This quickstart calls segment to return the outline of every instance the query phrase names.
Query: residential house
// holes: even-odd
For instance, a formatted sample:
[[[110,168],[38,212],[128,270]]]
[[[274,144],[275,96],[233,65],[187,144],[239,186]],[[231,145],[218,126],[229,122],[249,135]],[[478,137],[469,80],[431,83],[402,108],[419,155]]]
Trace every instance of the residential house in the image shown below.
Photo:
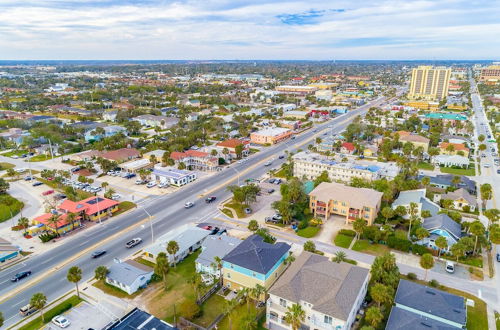
[[[217,278],[219,278],[221,274],[221,270],[216,267],[215,260],[216,257],[220,258],[221,260],[230,252],[242,242],[240,239],[226,235],[210,235],[203,242],[201,248],[202,251],[195,262],[196,271],[200,273],[205,273]]]
[[[385,330],[418,329],[465,329],[467,321],[467,310],[465,298],[460,296],[437,289],[402,279],[399,283],[394,301],[395,305],[392,309]]]
[[[86,142],[97,141],[99,141],[104,138],[113,136],[117,134],[121,133],[126,135],[127,131],[125,127],[120,126],[116,125],[112,125],[108,126],[102,127],[103,131],[102,133],[98,133],[97,129],[92,129],[85,132],[84,137]]]
[[[87,150],[89,151],[85,151],[78,153],[77,153],[70,155],[67,159],[74,162],[86,162],[90,161],[95,158],[99,157],[103,153],[97,150]]]
[[[440,211],[440,207],[436,204],[426,197],[426,188],[422,189],[410,190],[400,192],[398,198],[392,203],[392,208],[395,209],[399,206],[405,207],[408,213],[402,218],[409,219],[410,215],[410,204],[414,202],[417,206],[416,216],[421,216],[421,211],[425,210],[429,211],[432,216],[435,216]]]
[[[145,115],[141,115],[130,119],[139,122],[142,126],[159,127],[162,129],[168,129],[176,125],[179,121],[179,119],[175,117],[171,117],[152,115],[149,114]]]
[[[111,111],[106,111],[102,114],[103,120],[108,121],[112,121],[113,123],[116,119],[118,112],[119,111],[113,110]]]
[[[167,245],[171,241],[176,241],[180,249],[173,255],[167,254],[170,263],[175,264],[181,261],[193,252],[200,248],[203,242],[211,232],[209,231],[198,227],[194,227],[190,224],[186,224],[171,231],[161,236],[151,245],[144,249],[143,258],[154,263],[156,262],[156,258],[160,252],[166,252]]]
[[[196,173],[188,171],[180,170],[173,168],[163,167],[156,165],[153,170],[151,175],[151,179],[158,182],[175,186],[179,187],[187,184],[197,179]]]
[[[237,158],[238,155],[236,151],[238,146],[241,150],[241,155],[244,157],[248,156],[250,148],[250,143],[247,141],[243,141],[239,139],[229,139],[223,141],[216,144],[216,150],[217,150],[219,154],[221,154],[226,157],[226,160],[231,160],[235,158]],[[225,148],[226,149],[230,152],[226,155],[225,156],[223,152]]]
[[[455,191],[440,195],[436,193],[434,201],[438,202],[441,200],[449,200],[453,201],[453,208],[457,210],[467,211],[474,212],[477,207],[477,201],[476,197],[471,195],[465,188],[460,188]]]
[[[122,148],[116,150],[104,152],[99,156],[102,157],[102,158],[117,162],[117,163],[121,163],[137,158],[139,158],[141,154],[140,153],[137,149],[133,148]]]
[[[456,188],[458,187],[466,189],[470,194],[475,195],[477,194],[476,182],[470,179],[469,177],[461,175],[460,177],[460,181],[457,185],[452,181],[455,175],[449,174],[439,174],[435,176],[428,176],[430,179],[430,184],[437,187],[442,189],[446,189],[450,187]],[[426,175],[420,174],[417,178],[420,182]]]
[[[128,330],[132,329],[151,330],[176,330],[179,329],[166,322],[136,307],[119,319],[117,319],[111,323],[106,326],[103,330]]]
[[[134,293],[138,290],[147,286],[154,272],[152,268],[132,260],[127,260],[123,262],[116,262],[111,265],[108,270],[109,271],[105,278],[105,282],[120,289],[130,295]]]
[[[461,225],[449,217],[447,214],[442,213],[428,218],[424,218],[422,226],[429,232],[430,236],[419,241],[418,244],[424,245],[435,250],[438,250],[438,248],[435,244],[435,240],[439,237],[445,237],[447,241],[448,245],[447,252],[451,246],[458,242],[462,235],[461,232]]]
[[[24,138],[27,137],[31,136],[31,133],[27,131],[24,131],[20,128],[9,128],[8,130],[0,133],[0,138],[2,138],[6,140],[14,142],[16,145],[20,145],[23,141]]]
[[[316,329],[320,330],[341,329],[350,330],[366,294],[369,280],[369,270],[358,266],[343,262],[339,263],[333,262],[326,257],[304,251],[291,265],[269,290],[269,297],[267,301],[266,322],[268,329],[291,329],[291,325],[286,323],[284,319],[289,307],[295,304],[299,304],[306,315],[300,329]]]
[[[220,168],[217,157],[212,156],[208,153],[190,149],[184,152],[179,152],[175,151],[170,154],[170,158],[174,160],[176,164],[184,163],[188,169],[192,170],[213,171],[217,170]]]
[[[382,197],[382,193],[372,189],[366,188],[357,188],[348,186],[334,182],[323,182],[309,193],[310,199],[310,209],[314,216],[320,216],[327,220],[333,214],[340,215],[345,217],[345,223],[351,223],[360,218],[366,221],[370,226],[377,216],[380,209]]]
[[[42,123],[49,124],[49,123],[57,121],[57,118],[53,116],[40,115],[36,115],[31,117],[27,120],[32,124],[37,123]]]
[[[289,255],[291,247],[289,244],[282,242],[272,244],[264,242],[262,237],[254,234],[249,237],[236,247],[223,258],[223,285],[235,291],[244,288],[253,288],[258,284],[269,289],[286,268],[285,260]]]
[[[290,138],[293,134],[292,130],[286,128],[276,127],[274,128],[267,128],[250,134],[250,138],[252,143],[261,144],[276,144]]]
[[[377,157],[378,151],[378,147],[374,145],[366,145],[364,146],[363,155],[365,157]]]
[[[433,163],[440,166],[449,167],[455,167],[468,168],[470,162],[468,157],[461,156],[457,155],[451,155],[446,154],[442,155],[437,155],[433,157],[432,162]]]
[[[441,155],[458,155],[467,158],[469,157],[469,148],[466,147],[463,143],[459,143],[441,142],[439,145],[439,150]]]
[[[13,245],[8,241],[0,237],[0,265],[3,266],[19,259],[21,255],[20,252],[20,248]]]
[[[354,144],[349,142],[343,142],[341,145],[340,152],[344,154],[353,154],[356,150],[356,148]]]
[[[424,152],[428,152],[429,144],[430,140],[427,138],[416,134],[412,134],[408,132],[401,131],[396,133],[399,134],[399,141],[403,143],[407,142],[412,144],[413,145],[415,149],[419,147],[422,147]]]
[[[193,112],[186,115],[186,121],[196,121],[199,117],[198,113]]]

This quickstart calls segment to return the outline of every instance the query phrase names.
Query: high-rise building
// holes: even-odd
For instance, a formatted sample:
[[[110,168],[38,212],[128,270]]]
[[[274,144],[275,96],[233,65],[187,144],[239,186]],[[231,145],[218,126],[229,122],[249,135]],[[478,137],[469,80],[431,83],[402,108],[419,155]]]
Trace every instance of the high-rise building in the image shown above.
[[[411,99],[415,99],[436,100],[445,98],[448,93],[448,87],[452,69],[444,67],[420,66],[413,69],[412,74],[410,88],[408,96]]]
[[[500,65],[492,65],[485,68],[481,69],[480,81],[500,81]]]

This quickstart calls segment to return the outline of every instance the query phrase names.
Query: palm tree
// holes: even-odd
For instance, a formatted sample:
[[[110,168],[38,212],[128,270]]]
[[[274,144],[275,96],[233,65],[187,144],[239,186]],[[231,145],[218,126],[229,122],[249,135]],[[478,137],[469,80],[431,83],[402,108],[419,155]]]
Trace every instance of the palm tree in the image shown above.
[[[29,219],[25,217],[20,217],[22,218],[19,218],[18,222],[18,226],[19,226],[24,229],[25,232],[26,230],[26,229],[29,225]]]
[[[332,259],[332,261],[339,263],[341,262],[345,262],[347,260],[347,256],[345,252],[341,251],[337,251]]]
[[[78,282],[81,280],[82,276],[82,271],[79,267],[75,266],[72,266],[68,271],[67,276],[67,280],[70,282],[75,283],[77,292],[77,296],[80,297],[79,295],[79,291]]]
[[[109,272],[108,268],[105,266],[98,266],[95,270],[95,276],[96,280],[100,280],[98,281],[104,280]]]
[[[167,290],[167,275],[169,268],[169,264],[167,256],[164,252],[161,252],[157,255],[156,260],[155,268],[154,270],[156,274],[161,276],[164,283],[164,289]]]
[[[229,326],[229,330],[232,330],[232,312],[233,310],[239,303],[237,299],[230,299],[232,300],[228,300],[224,301],[226,302],[224,306],[224,313],[227,314],[228,318]]]
[[[218,274],[219,281],[222,281],[222,276],[221,272],[222,268],[222,260],[220,257],[216,256],[215,255],[214,260],[211,264],[211,267],[215,270],[217,270]]]
[[[409,217],[410,223],[408,233],[408,239],[410,239],[412,223],[413,221],[418,219],[418,204],[414,202],[411,202],[410,205],[410,219]]]
[[[485,232],[485,228],[483,224],[479,221],[477,220],[470,224],[469,231],[475,236],[474,253],[475,253],[477,248],[477,244],[479,236],[483,235]]]
[[[255,287],[251,289],[251,295],[253,296],[255,300],[260,301],[261,296],[267,292],[265,291],[267,291],[265,287],[257,283]],[[265,298],[264,299],[265,301]]]
[[[420,261],[420,266],[425,269],[425,276],[424,281],[426,281],[427,277],[428,270],[432,268],[434,265],[434,260],[431,254],[430,253],[426,253],[422,255]]]
[[[102,181],[101,186],[104,190],[105,194],[106,193],[106,189],[109,185],[109,183],[107,182],[103,182]]]
[[[243,297],[246,303],[247,309],[247,314],[249,314],[250,310],[250,302],[252,298],[251,295],[251,289],[247,287],[243,288],[237,293],[242,297]]]
[[[374,306],[367,308],[365,318],[369,324],[373,327],[376,327],[383,319],[383,315],[379,308],[375,306]]]
[[[440,256],[442,252],[442,250],[447,248],[448,247],[448,243],[445,237],[444,236],[440,236],[435,240],[435,244],[439,249],[438,256],[438,260],[440,260]]]
[[[54,229],[56,235],[59,236],[58,228],[59,216],[58,214],[52,214],[54,215],[50,216],[48,220],[47,220],[49,225],[52,225]]]
[[[67,213],[66,217],[67,223],[68,221],[71,225],[71,229],[74,230],[74,224],[77,217],[77,214],[72,212],[68,212],[70,213]]]
[[[34,307],[35,309],[39,309],[43,324],[44,322],[45,324],[43,310],[47,302],[47,300],[46,296],[42,293],[36,293],[31,297],[30,301],[30,305]]]
[[[247,313],[241,321],[243,325],[244,329],[248,330],[252,330],[257,329],[258,324],[255,313]]]
[[[198,301],[200,298],[200,289],[202,285],[201,275],[199,273],[195,273],[189,281],[189,282],[192,286],[195,292]]]
[[[291,305],[293,306],[288,307],[284,317],[285,322],[286,322],[291,325],[292,329],[294,330],[298,330],[305,319],[305,312],[300,305],[296,304]]]
[[[177,242],[172,240],[168,242],[166,250],[167,250],[168,254],[172,256],[174,267],[176,267],[176,258],[175,254],[179,251],[179,246]]]

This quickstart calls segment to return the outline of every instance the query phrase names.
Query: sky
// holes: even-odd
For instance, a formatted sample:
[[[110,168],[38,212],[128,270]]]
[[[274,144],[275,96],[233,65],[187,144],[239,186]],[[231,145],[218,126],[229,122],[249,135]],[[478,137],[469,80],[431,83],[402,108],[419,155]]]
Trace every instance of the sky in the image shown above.
[[[134,59],[139,60],[207,60],[211,59],[228,60],[374,60],[500,59],[500,0],[434,0],[424,1],[402,0],[352,0],[348,1],[320,0],[188,0],[182,1],[154,0],[0,0],[0,60],[86,60]]]

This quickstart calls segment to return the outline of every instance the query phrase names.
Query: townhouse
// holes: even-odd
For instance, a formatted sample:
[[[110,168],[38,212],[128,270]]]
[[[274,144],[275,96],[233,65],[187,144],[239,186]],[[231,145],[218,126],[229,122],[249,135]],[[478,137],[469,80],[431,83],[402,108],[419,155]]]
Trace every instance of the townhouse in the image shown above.
[[[239,139],[229,139],[221,142],[217,143],[215,148],[218,152],[227,158],[226,160],[231,160],[238,157],[239,152],[243,158],[249,155],[250,145],[249,141],[243,141]],[[224,155],[224,149],[228,149],[228,154]]]
[[[176,164],[184,163],[188,169],[195,170],[210,171],[214,171],[219,169],[220,167],[218,162],[218,158],[208,153],[195,150],[188,150],[184,152],[172,152],[169,157],[174,160]]]

